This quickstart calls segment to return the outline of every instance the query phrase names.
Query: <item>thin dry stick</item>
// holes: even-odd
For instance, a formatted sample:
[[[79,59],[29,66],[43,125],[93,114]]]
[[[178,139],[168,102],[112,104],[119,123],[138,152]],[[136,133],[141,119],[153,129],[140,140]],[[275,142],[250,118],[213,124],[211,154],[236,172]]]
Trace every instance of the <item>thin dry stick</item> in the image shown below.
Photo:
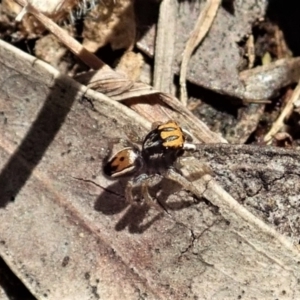
[[[291,113],[294,107],[294,103],[299,99],[300,95],[300,81],[299,81],[291,96],[283,110],[278,118],[273,124],[269,132],[265,135],[264,140],[266,142],[269,144],[271,143],[271,140],[274,135],[278,132],[279,132],[282,127],[283,127],[285,118]]]
[[[78,42],[70,36],[67,32],[62,29],[50,19],[44,15],[36,9],[29,3],[25,0],[16,0],[14,1],[23,7],[23,9],[16,19],[20,21],[25,14],[25,13],[29,13],[33,15],[52,33],[71,51],[88,66],[93,69],[96,70],[100,69],[106,66],[102,61],[93,54],[86,49]]]
[[[153,80],[153,85],[155,89],[167,93],[171,93],[172,91],[173,78],[174,74],[173,70],[174,46],[176,37],[175,30],[176,26],[177,4],[177,0],[164,0],[160,5],[159,18],[158,22],[156,39],[155,52],[155,58]]]
[[[188,105],[187,104],[186,77],[189,60],[194,50],[204,38],[208,32],[210,28],[215,17],[222,0],[208,0],[203,10],[200,14],[193,31],[187,43],[184,51],[181,65],[180,76],[180,99],[184,106]]]

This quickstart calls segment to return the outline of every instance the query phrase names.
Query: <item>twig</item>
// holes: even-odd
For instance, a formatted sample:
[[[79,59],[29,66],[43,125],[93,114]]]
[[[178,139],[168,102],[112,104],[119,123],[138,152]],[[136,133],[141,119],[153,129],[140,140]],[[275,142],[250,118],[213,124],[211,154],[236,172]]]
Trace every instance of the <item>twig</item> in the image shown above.
[[[177,4],[177,0],[163,0],[160,5],[159,20],[158,19],[157,33],[155,49],[155,61],[154,66],[153,85],[155,89],[167,93],[171,93],[172,89],[173,79],[173,73],[174,46],[176,37],[175,32],[176,24]]]
[[[188,105],[187,104],[186,77],[188,64],[191,56],[194,50],[201,42],[208,32],[211,26],[221,3],[221,0],[208,0],[203,10],[200,14],[195,26],[194,30],[193,30],[184,50],[183,55],[181,66],[180,75],[180,99],[184,106]]]
[[[300,95],[300,81],[299,81],[291,96],[283,110],[278,118],[273,124],[271,128],[264,138],[264,141],[270,144],[271,142],[272,137],[278,132],[279,132],[282,127],[283,127],[285,118],[291,113],[294,107],[294,103],[299,99]]]
[[[93,69],[96,70],[100,69],[106,66],[102,61],[93,54],[86,49],[78,42],[70,36],[67,32],[62,29],[50,19],[44,15],[36,9],[29,3],[25,0],[16,0],[14,1],[23,7],[21,13],[17,16],[16,20],[20,21],[25,14],[26,13],[30,13],[38,20],[52,33],[72,52],[88,66]]]

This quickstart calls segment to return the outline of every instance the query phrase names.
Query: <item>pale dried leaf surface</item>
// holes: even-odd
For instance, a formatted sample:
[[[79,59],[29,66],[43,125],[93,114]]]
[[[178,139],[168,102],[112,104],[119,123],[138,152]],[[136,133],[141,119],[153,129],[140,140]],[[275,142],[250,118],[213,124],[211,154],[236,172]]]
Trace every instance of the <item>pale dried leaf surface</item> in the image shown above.
[[[0,104],[1,108],[0,157],[1,166],[0,181],[1,196],[0,223],[0,253],[7,263],[38,299],[184,299],[212,299],[235,299],[241,297],[245,299],[298,299],[300,295],[299,284],[300,254],[291,241],[275,231],[240,205],[216,183],[222,176],[211,166],[216,175],[214,180],[208,175],[196,182],[197,188],[202,189],[210,203],[198,198],[167,181],[163,181],[163,189],[158,195],[159,200],[167,207],[168,214],[143,204],[130,207],[124,201],[124,182],[110,182],[101,175],[101,164],[110,137],[126,137],[123,127],[128,126],[142,135],[147,132],[147,123],[134,112],[101,94],[89,90],[37,60],[2,42],[0,46]],[[297,161],[290,160],[290,167],[299,168]],[[238,157],[245,150],[241,148],[233,151]],[[281,150],[278,155],[285,154],[290,152]],[[152,190],[161,190],[160,184]],[[189,166],[197,166],[197,160]],[[202,156],[199,149],[196,155]],[[225,160],[228,151],[224,151]]]

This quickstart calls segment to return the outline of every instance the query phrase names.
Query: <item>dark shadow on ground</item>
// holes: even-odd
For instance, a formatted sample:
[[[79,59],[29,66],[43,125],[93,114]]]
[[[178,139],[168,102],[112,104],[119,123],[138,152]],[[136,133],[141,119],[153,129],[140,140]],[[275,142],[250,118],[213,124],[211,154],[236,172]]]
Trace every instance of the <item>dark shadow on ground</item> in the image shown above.
[[[23,300],[36,300],[36,298],[34,297],[20,280],[10,269],[3,259],[0,256],[0,285],[3,289],[5,292],[8,299]]]
[[[34,169],[39,163],[47,149],[60,129],[68,114],[76,97],[78,91],[74,89],[66,89],[66,83],[64,78],[58,78],[51,89],[36,119],[32,124],[31,127],[18,148],[11,156],[2,170],[0,174],[0,207],[5,207],[9,202],[14,200],[31,175]]]
[[[300,8],[300,1],[290,0],[283,1],[281,0],[269,0],[268,6],[266,12],[266,18],[277,24],[284,34],[285,39],[288,46],[295,56],[300,56],[300,41],[299,37],[300,27],[300,20],[299,16]]]
[[[126,184],[126,179],[120,181],[116,181],[106,188],[106,191],[102,192],[96,201],[94,206],[95,210],[107,215],[113,215],[125,211],[125,213],[115,226],[115,231],[121,231],[127,228],[130,233],[137,234],[141,234],[151,227],[154,223],[173,211],[181,210],[197,204],[198,202],[204,200],[194,198],[194,200],[183,201],[180,197],[177,202],[178,196],[173,201],[169,201],[170,196],[183,189],[178,183],[171,180],[163,178],[161,178],[154,186],[149,187],[149,191],[153,201],[151,203],[147,203],[143,198],[141,191],[141,187],[136,187],[133,191],[134,203],[130,204],[127,202],[124,196],[124,191]]]

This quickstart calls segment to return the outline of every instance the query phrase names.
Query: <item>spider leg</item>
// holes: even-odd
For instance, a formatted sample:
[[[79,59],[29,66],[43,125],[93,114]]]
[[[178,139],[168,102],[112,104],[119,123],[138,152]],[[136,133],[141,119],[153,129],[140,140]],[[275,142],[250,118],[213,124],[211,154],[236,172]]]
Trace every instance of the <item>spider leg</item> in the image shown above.
[[[153,177],[150,176],[146,174],[142,174],[132,180],[128,181],[125,191],[126,199],[130,204],[135,204],[132,191],[135,187],[141,186],[141,191],[145,201],[147,205],[152,206],[161,210],[161,209],[165,210],[165,208],[163,207],[155,201],[154,200],[151,196],[148,189],[149,184],[153,178]]]
[[[142,187],[142,192],[144,183],[146,183],[149,177],[148,175],[143,173],[133,179],[128,181],[125,190],[125,195],[126,199],[129,204],[133,204],[134,202],[133,194],[132,192],[133,188],[140,186]],[[146,188],[147,193],[150,198],[152,198],[151,197],[148,192],[148,189]],[[147,199],[145,200],[148,201]],[[147,196],[145,197],[147,198]]]
[[[199,191],[193,184],[193,183],[186,179],[181,173],[177,172],[177,170],[173,168],[169,168],[165,175],[165,177],[176,182],[182,186],[185,189],[193,193],[193,194],[198,196],[199,195]]]
[[[132,179],[131,181],[130,179],[127,183],[125,190],[125,194],[126,200],[129,204],[132,204],[133,202],[133,195],[132,190],[134,186]]]
[[[143,183],[142,182],[141,190],[146,203],[148,205],[165,212],[168,213],[168,212],[166,209],[158,200],[154,201],[154,200],[151,196],[148,189],[149,183],[153,178],[154,177],[150,177],[146,179],[145,179]]]

